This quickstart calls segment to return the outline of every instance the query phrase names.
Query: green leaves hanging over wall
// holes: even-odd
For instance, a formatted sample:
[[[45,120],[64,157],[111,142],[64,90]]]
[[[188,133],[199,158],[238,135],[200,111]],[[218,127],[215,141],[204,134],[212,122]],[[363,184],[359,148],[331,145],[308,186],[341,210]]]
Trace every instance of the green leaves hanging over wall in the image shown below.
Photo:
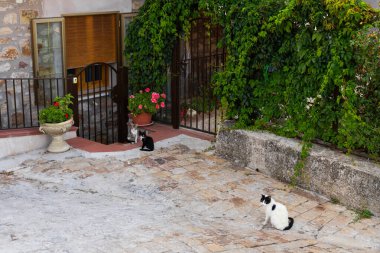
[[[211,17],[211,21],[224,27],[224,37],[221,45],[227,49],[227,60],[224,70],[214,76],[214,89],[227,111],[227,117],[238,118],[238,125],[270,130],[282,135],[302,137],[306,142],[318,138],[348,150],[361,149],[376,155],[380,155],[380,123],[379,22],[379,13],[360,0],[193,0],[187,1],[177,0],[167,1],[147,0],[138,16],[130,26],[125,43],[126,57],[129,63],[132,83],[137,84],[157,83],[161,85],[167,83],[167,69],[170,64],[174,42],[178,37],[185,38],[189,33],[192,19],[202,14]]]

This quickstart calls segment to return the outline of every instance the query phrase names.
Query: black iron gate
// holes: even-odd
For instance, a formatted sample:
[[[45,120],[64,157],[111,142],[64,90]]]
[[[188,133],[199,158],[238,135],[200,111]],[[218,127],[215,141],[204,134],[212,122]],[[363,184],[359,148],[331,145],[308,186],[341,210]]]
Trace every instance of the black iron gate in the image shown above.
[[[74,116],[75,126],[79,127],[78,135],[84,138],[105,144],[110,144],[116,142],[125,142],[127,137],[127,89],[128,91],[126,73],[128,72],[123,68],[116,69],[113,65],[105,63],[94,63],[81,69],[71,70],[71,78],[68,79],[69,85],[69,92],[74,95]]]
[[[218,99],[215,97],[211,83],[212,74],[222,68],[225,61],[226,53],[224,48],[219,48],[217,44],[222,36],[222,31],[221,27],[210,24],[210,20],[206,18],[200,18],[195,21],[192,26],[189,41],[179,41],[174,53],[174,58],[178,59],[173,65],[173,69],[172,88],[178,97],[178,101],[179,109],[176,113],[180,116],[178,120],[180,126],[214,134],[217,132],[217,124],[221,117],[221,112]],[[175,84],[179,85],[176,91]]]

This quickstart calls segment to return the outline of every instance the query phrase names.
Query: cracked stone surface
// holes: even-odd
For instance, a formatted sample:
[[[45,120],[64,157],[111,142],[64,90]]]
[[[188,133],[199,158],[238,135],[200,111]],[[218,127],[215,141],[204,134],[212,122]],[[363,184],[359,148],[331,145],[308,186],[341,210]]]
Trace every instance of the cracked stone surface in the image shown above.
[[[288,186],[257,172],[239,167],[213,155],[212,151],[199,152],[177,143],[133,159],[118,159],[114,157],[88,158],[76,153],[61,160],[54,160],[43,158],[26,160],[16,167],[0,171],[0,252],[87,252],[139,252],[163,252],[324,252],[380,252],[380,219],[375,217],[354,222],[355,213],[342,206],[333,204],[322,198]],[[269,225],[262,228],[261,224],[264,218],[264,211],[259,204],[261,193],[271,194],[277,201],[286,205],[295,222],[294,227],[289,231],[277,231]]]

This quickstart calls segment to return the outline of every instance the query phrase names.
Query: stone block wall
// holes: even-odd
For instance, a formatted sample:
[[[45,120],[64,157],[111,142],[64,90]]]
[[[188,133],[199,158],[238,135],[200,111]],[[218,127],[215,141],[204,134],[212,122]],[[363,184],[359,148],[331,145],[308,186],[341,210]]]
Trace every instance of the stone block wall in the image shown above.
[[[30,23],[31,19],[37,17],[41,11],[41,0],[0,0],[0,78],[27,78],[33,76],[32,50],[31,35],[31,28]],[[19,80],[0,80],[0,128],[15,127],[25,125],[30,126],[37,121],[37,112],[31,112],[30,101],[34,101],[33,88],[33,83],[23,82]]]
[[[33,71],[31,37],[30,20],[33,18],[38,17],[41,10],[41,0],[0,0],[0,78],[21,78],[30,77],[33,75]]]
[[[302,171],[302,175],[297,180],[297,185],[302,188],[318,193],[330,198],[338,200],[341,203],[355,209],[368,209],[377,215],[380,215],[380,168],[379,164],[359,157],[346,155],[339,151],[320,146],[315,144],[313,147]],[[294,168],[300,156],[301,149],[301,145],[299,141],[278,136],[266,132],[222,129],[219,133],[217,138],[216,149],[217,154],[243,167],[247,167],[259,171],[281,181],[290,183],[292,175],[294,174]]]

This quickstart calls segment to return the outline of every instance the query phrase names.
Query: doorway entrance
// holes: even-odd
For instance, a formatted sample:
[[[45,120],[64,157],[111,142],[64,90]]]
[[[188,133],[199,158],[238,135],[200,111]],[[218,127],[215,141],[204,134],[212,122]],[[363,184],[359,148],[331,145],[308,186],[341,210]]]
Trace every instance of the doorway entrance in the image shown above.
[[[177,117],[175,120],[179,126],[209,133],[216,134],[217,130],[217,125],[221,118],[220,102],[214,94],[212,83],[212,78],[213,74],[222,69],[225,63],[226,53],[224,48],[218,47],[218,43],[222,37],[222,30],[220,26],[212,25],[208,18],[199,18],[193,23],[188,41],[179,41],[174,53],[175,57],[173,61],[172,89],[174,90],[175,95],[179,99],[173,98],[177,103],[178,110],[176,113]]]

